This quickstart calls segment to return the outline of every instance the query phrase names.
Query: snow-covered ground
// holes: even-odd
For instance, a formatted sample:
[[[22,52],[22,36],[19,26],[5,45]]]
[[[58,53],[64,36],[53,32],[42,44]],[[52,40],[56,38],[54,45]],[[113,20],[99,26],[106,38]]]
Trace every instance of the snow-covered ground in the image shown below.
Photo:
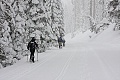
[[[26,57],[20,61],[13,65],[2,69],[0,71],[0,80],[120,80],[120,35],[120,31],[113,31],[113,25],[109,27],[109,28],[102,32],[96,35],[88,31],[83,34],[81,33],[77,33],[76,38],[75,36],[72,40],[70,37],[70,34],[68,34],[65,38],[67,42],[66,43],[66,47],[65,47],[62,49],[55,48],[51,48],[51,50],[47,50],[47,51],[43,53],[39,53],[39,61],[34,63],[27,62],[27,57]],[[91,38],[89,37],[92,36]]]

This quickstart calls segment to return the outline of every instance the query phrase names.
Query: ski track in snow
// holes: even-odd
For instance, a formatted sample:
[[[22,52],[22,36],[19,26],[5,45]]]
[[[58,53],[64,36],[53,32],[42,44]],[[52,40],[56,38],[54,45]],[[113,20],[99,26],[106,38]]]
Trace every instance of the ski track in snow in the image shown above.
[[[81,61],[80,62],[82,63],[81,66],[80,79],[83,80],[91,80],[92,76],[91,78],[92,71],[91,73],[88,68],[89,67],[87,61],[86,57],[87,57],[89,50],[88,52],[88,48],[85,47],[87,46],[82,46],[84,47],[83,50],[84,53],[81,53]]]
[[[8,69],[12,69],[13,70],[7,70],[9,71],[4,74],[1,74],[0,76],[0,80],[26,80],[26,78],[31,80],[32,76],[36,74],[36,73],[40,73],[40,77],[39,75],[38,79],[34,79],[37,80],[41,79],[44,80],[119,80],[119,76],[118,78],[116,78],[115,75],[111,75],[115,73],[113,71],[112,73],[111,67],[108,66],[101,56],[99,56],[100,53],[98,49],[103,50],[103,51],[107,49],[108,48],[103,48],[109,46],[109,49],[115,48],[119,49],[117,47],[118,45],[111,44],[107,44],[87,43],[82,42],[84,43],[79,42],[81,43],[76,43],[68,44],[65,48],[61,49],[58,49],[58,51],[54,50],[51,50],[51,52],[46,52],[46,54],[44,53],[41,55],[39,55],[39,61],[34,63],[25,62],[17,65],[20,65],[18,66],[16,65],[12,67],[12,66],[9,68],[8,66]],[[44,75],[49,75],[49,77],[47,78],[41,76],[46,76]],[[55,69],[53,68],[57,68],[56,71],[51,72],[51,71]],[[46,72],[46,69],[50,72]],[[14,67],[16,69],[13,69]],[[43,68],[44,70],[42,70]],[[54,67],[55,66],[57,67]],[[51,76],[53,77],[50,77]]]
[[[89,46],[90,51],[93,52],[94,55],[96,56],[100,63],[102,68],[103,69],[105,74],[109,79],[110,80],[119,80],[119,78],[117,78],[114,74],[116,73],[112,72],[112,70],[111,66],[107,65],[107,63],[101,59],[96,50],[91,46],[92,47]],[[110,44],[103,44],[103,46],[106,45],[110,47],[112,48],[110,49],[118,48],[119,46],[120,45]]]
[[[109,75],[107,74],[109,74],[107,70],[107,66],[105,64],[102,60],[103,59],[99,59],[101,58],[97,55],[97,52],[93,49],[95,48],[89,47],[87,48],[95,55],[99,62],[102,69],[103,69],[104,73],[109,79],[109,80],[113,80],[112,75],[110,78]]]
[[[70,45],[74,47],[74,50],[72,47],[72,51],[73,51],[72,53],[70,48],[70,51],[67,51],[71,53],[71,57],[70,55],[67,61],[63,67],[63,68],[58,76],[55,80],[88,80],[91,78],[91,73],[92,72],[88,71],[88,66],[86,58],[87,54],[87,50],[85,46],[84,48],[84,45],[78,46],[80,47],[76,46]],[[78,68],[78,65],[76,69],[78,73],[79,73],[79,75],[78,74],[74,74],[74,70],[73,68],[71,69],[70,65],[71,66],[75,67],[74,66],[73,64],[72,64],[75,59],[76,61],[76,55],[78,59],[79,58],[81,59],[79,61],[80,65]],[[73,70],[73,71],[72,75],[70,75],[69,74],[70,69],[71,70]],[[78,75],[77,77],[76,79],[75,76],[76,75]],[[80,70],[81,71],[77,70],[77,69],[79,68]],[[73,77],[71,79],[68,77],[72,77],[71,76]],[[67,76],[65,75],[68,74]],[[77,45],[76,43],[75,45]],[[76,63],[75,61],[74,63]]]
[[[67,71],[68,68],[70,64],[70,62],[72,59],[74,55],[72,52],[71,54],[63,67],[60,73],[56,79],[54,80],[62,80],[62,79]]]
[[[24,69],[23,66],[24,68],[27,63],[30,63],[28,60],[26,64],[26,62],[23,64],[15,65],[17,64],[14,65],[15,69],[10,70],[9,68],[9,71],[6,72],[8,73],[0,75],[0,78],[3,78],[7,76],[5,75],[13,75],[15,73],[10,73],[16,71],[17,73],[17,70],[22,69],[23,70]],[[47,55],[47,57],[51,55],[52,54],[46,54],[42,53],[45,55],[41,57],[40,56],[41,60],[45,58]],[[32,64],[29,64],[26,66],[27,67]],[[12,66],[8,66],[11,67],[12,67]],[[40,52],[40,54],[41,54],[41,53]],[[17,67],[15,67],[15,66],[16,66]],[[27,68],[25,68],[25,69],[26,69]]]
[[[3,80],[5,78],[9,79],[9,80],[16,80],[24,76],[41,66],[41,65],[45,64],[45,63],[54,57],[58,55],[58,53],[57,53],[51,56],[51,54],[49,54],[49,58],[48,57],[39,63],[36,62],[36,63],[31,63],[29,65],[26,66],[23,65],[17,68],[13,69],[13,71],[9,71],[9,72],[7,72],[7,74],[4,74],[0,76],[0,79]],[[28,66],[35,65],[31,67]],[[12,73],[12,72],[14,72]],[[60,54],[59,54],[60,55]],[[23,67],[24,67],[24,68]],[[14,76],[13,75],[14,75]],[[12,76],[13,76],[13,77]]]
[[[86,46],[88,50],[94,54],[99,62],[99,63],[101,67],[104,72],[103,72],[105,76],[106,74],[107,80],[120,80],[118,79],[120,78],[116,79],[118,78],[114,75],[116,73],[112,72],[112,69],[110,65],[106,65],[108,64],[103,60],[101,58],[98,54],[101,54],[97,52],[95,48],[94,50],[94,47],[90,45],[89,45],[87,46]],[[104,43],[106,44],[100,44],[103,45],[98,47],[100,48],[104,46],[104,49],[107,49],[106,45],[107,46],[109,46],[109,48],[114,49],[114,48],[118,48],[119,45],[112,44],[108,44]],[[99,44],[98,43],[98,45],[99,45]]]

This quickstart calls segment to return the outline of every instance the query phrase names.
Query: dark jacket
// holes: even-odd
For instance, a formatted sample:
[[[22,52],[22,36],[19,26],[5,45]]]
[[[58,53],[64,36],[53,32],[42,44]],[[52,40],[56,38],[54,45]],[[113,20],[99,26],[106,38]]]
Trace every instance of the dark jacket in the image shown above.
[[[59,37],[58,40],[58,42],[62,42],[62,37]]]
[[[32,38],[32,39],[28,44],[27,49],[30,50],[28,49],[33,50],[38,47],[38,44],[36,43],[34,38]]]

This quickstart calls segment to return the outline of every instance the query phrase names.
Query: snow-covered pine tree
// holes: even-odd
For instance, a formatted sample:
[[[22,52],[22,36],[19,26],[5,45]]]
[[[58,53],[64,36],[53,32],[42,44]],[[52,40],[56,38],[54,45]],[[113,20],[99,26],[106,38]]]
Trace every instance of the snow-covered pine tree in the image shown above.
[[[108,9],[109,17],[110,21],[116,23],[116,25],[113,30],[120,30],[120,25],[119,27],[120,23],[120,1],[118,0],[113,0],[111,1],[110,1],[108,5]]]
[[[36,32],[37,30],[38,34],[35,35],[39,38],[37,39],[39,39],[41,35],[45,38],[44,45],[42,45],[40,46],[44,48],[45,46],[45,45],[49,44],[47,45],[51,44],[49,43],[55,40],[57,40],[57,35],[59,35],[59,34],[64,32],[63,26],[64,28],[63,21],[63,9],[60,1],[56,0],[45,0],[47,1],[43,0],[39,1],[40,0],[33,1],[31,0],[31,4],[30,1],[30,0],[29,1],[29,8],[27,10],[27,14],[29,14],[30,18],[30,19],[34,24],[34,26],[29,28],[32,28],[33,31],[29,31],[33,33],[32,34]],[[59,20],[57,21],[56,22],[53,18],[53,17],[57,19]],[[57,8],[58,6],[58,10]],[[41,43],[40,41],[39,43]]]
[[[64,34],[64,25],[63,14],[63,10],[62,5],[60,1],[60,0],[53,1],[55,0],[53,0],[52,9],[51,8],[52,12],[52,16],[50,16],[54,18],[52,18],[52,22],[53,28],[52,29],[56,30],[54,31],[59,33],[55,33],[59,35]]]
[[[41,44],[40,39],[41,35],[43,37],[45,45],[50,45],[50,43],[56,41],[59,34],[64,33],[64,29],[63,14],[63,10],[61,2],[58,0],[0,0],[0,38],[0,56],[4,57],[4,59],[2,59],[1,58],[0,63],[5,66],[13,64],[16,60],[17,58],[18,60],[20,59],[25,55],[25,51],[27,50],[26,46],[29,41],[30,41],[30,37],[34,36],[37,38],[38,42],[38,44]],[[43,46],[44,48],[45,50],[45,46]],[[4,61],[5,59],[5,63]],[[33,35],[34,34],[36,35]]]
[[[14,18],[15,12],[14,12],[12,7],[11,4],[13,1],[11,0],[12,1],[2,0],[0,2],[0,14],[1,12],[0,17],[1,15],[0,23],[1,21],[0,25],[2,26],[1,29],[1,33],[0,42],[2,50],[2,52],[0,54],[5,56],[3,57],[6,58],[6,62],[2,62],[1,60],[2,65],[6,66],[7,64],[11,64],[10,65],[14,63],[15,62],[13,58],[16,54],[17,53],[13,50],[12,37],[11,38],[12,33],[14,30],[15,23]]]

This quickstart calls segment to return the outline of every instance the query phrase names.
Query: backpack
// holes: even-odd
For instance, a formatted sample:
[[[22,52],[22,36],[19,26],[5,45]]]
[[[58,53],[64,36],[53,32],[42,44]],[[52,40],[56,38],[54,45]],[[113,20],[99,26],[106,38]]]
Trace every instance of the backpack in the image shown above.
[[[31,40],[30,45],[30,49],[35,49],[36,45],[34,41],[33,43]]]
[[[60,38],[62,37],[58,38],[58,42],[62,42],[62,38]]]

